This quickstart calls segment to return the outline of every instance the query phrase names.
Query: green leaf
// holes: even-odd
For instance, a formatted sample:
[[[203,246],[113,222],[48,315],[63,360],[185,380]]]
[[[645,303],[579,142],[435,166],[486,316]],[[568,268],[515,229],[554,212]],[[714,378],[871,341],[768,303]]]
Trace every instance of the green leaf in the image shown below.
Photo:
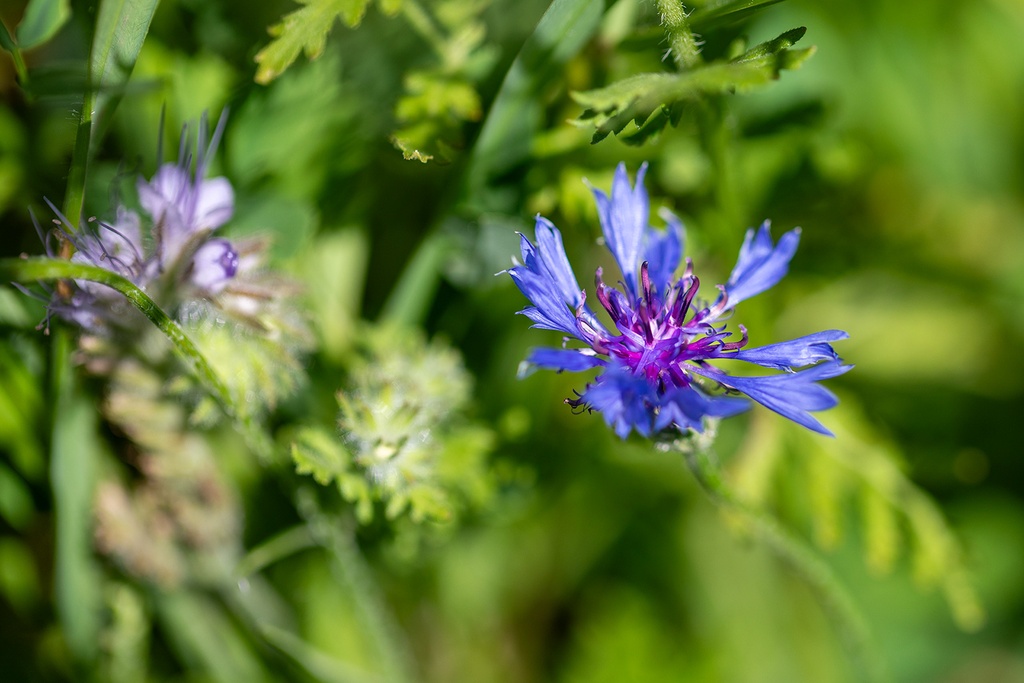
[[[70,650],[80,662],[89,662],[95,659],[100,628],[101,576],[92,549],[93,496],[101,448],[98,435],[98,414],[92,400],[78,391],[74,381],[67,338],[60,332],[54,348],[54,357],[59,365],[56,380],[58,395],[54,413],[58,417],[54,423],[51,460],[51,485],[53,490],[56,524],[55,537],[55,588],[57,608]]]
[[[261,626],[261,632],[268,642],[300,666],[315,680],[325,683],[379,683],[378,677],[336,659],[315,648],[309,643],[298,636],[283,629],[267,625]]]
[[[773,423],[771,427],[759,426],[753,460],[746,454],[735,464],[739,479],[749,487],[754,467],[758,480],[765,481],[772,477],[782,480],[800,474],[801,469],[809,476],[807,486],[811,489],[809,514],[813,520],[820,545],[827,546],[841,530],[821,528],[821,516],[825,514],[827,525],[836,525],[845,518],[836,508],[852,498],[860,503],[865,563],[875,573],[891,572],[902,550],[908,547],[914,578],[923,585],[938,585],[946,597],[955,621],[963,630],[974,631],[984,623],[984,613],[970,580],[961,546],[936,503],[907,477],[901,467],[902,458],[897,445],[886,440],[860,412],[855,399],[844,396],[839,406],[831,411],[829,421],[838,438],[824,439],[795,425]],[[766,448],[783,450],[792,457],[774,460],[767,468],[758,451]],[[761,504],[768,509],[785,494],[775,490],[776,501],[766,500]],[[823,483],[832,490],[819,490]]]
[[[97,145],[113,111],[122,96],[121,88],[127,81],[137,60],[150,26],[158,0],[104,0],[100,5],[92,47],[90,67],[91,86],[96,90],[93,122],[96,128],[92,135],[92,150]]]
[[[28,488],[24,481],[4,464],[0,461],[0,518],[4,519],[12,528],[22,530],[33,515],[34,509],[32,498]]]
[[[355,28],[360,24],[371,0],[297,0],[303,7],[284,16],[280,23],[270,27],[269,32],[275,38],[256,55],[255,60],[258,66],[254,81],[261,84],[267,84],[284,72],[297,58],[300,52],[304,52],[308,59],[313,60],[323,53],[327,38],[336,19],[340,18],[348,27]],[[400,4],[400,0],[377,0],[386,14],[395,14]]]
[[[434,71],[412,72],[406,79],[406,93],[397,103],[395,112],[396,118],[402,126],[392,136],[392,141],[406,160],[416,160],[424,163],[435,158],[444,161],[450,161],[453,149],[462,146],[461,131],[464,122],[479,120],[482,110],[479,96],[473,86],[461,78],[448,76],[443,73]]]
[[[349,470],[351,462],[351,456],[343,446],[338,435],[322,428],[306,427],[298,431],[292,444],[291,453],[298,473],[311,475],[320,485],[326,485]]]
[[[41,573],[27,545],[17,538],[5,536],[0,538],[0,595],[21,614],[27,616],[28,611],[37,603],[42,593],[39,578]]]
[[[790,49],[805,33],[805,28],[797,28],[756,46],[733,60],[716,62],[694,68],[682,73],[659,73],[637,74],[600,89],[572,94],[574,99],[585,108],[576,123],[580,127],[596,129],[591,142],[596,143],[612,133],[618,134],[627,143],[640,144],[669,124],[678,122],[682,105],[706,95],[731,93],[753,89],[777,79],[781,71],[799,67],[813,52],[813,48],[794,50]],[[633,128],[625,129],[632,122]]]
[[[716,3],[710,3],[693,11],[689,16],[690,26],[695,30],[703,31],[723,23],[739,21],[764,8],[782,1],[783,0],[723,0]]]
[[[25,10],[24,16],[16,31],[17,40],[21,49],[29,49],[46,42],[55,35],[71,16],[70,0],[30,0]]]
[[[543,110],[541,92],[563,65],[576,55],[599,28],[607,3],[590,0],[554,0],[513,62],[490,109],[474,149],[471,165],[465,176],[469,178],[471,202],[479,203],[487,192],[488,184],[495,178],[529,159],[534,134],[542,124]]]
[[[215,602],[199,594],[186,592],[159,595],[157,602],[157,612],[162,628],[171,646],[188,666],[196,668],[208,674],[210,680],[219,683],[234,683],[240,681],[256,683],[270,680],[252,646],[242,635],[223,609]]]

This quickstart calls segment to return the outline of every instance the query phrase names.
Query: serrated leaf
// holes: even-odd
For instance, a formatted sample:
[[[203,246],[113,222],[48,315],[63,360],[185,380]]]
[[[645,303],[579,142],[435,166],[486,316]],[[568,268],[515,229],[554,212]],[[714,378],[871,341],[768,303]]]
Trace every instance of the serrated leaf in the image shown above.
[[[323,53],[327,38],[336,20],[340,18],[350,29],[360,25],[371,0],[297,0],[303,7],[284,16],[280,22],[267,30],[275,39],[257,53],[255,60],[258,66],[254,81],[261,84],[267,84],[284,72],[297,58],[300,52],[304,52],[308,59],[313,60]],[[393,15],[400,6],[400,0],[379,0],[385,14]]]
[[[899,554],[901,537],[896,516],[897,512],[876,489],[864,488],[861,492],[862,518],[865,558],[869,569],[880,574],[886,574],[891,571]]]
[[[396,104],[395,117],[402,126],[392,134],[392,143],[403,152],[404,159],[426,162],[432,159],[449,161],[453,150],[462,146],[462,127],[466,122],[479,120],[482,110],[480,98],[475,89],[467,80],[458,75],[451,75],[438,70],[413,72],[405,78],[406,93]]]
[[[347,472],[351,461],[351,457],[340,441],[337,435],[320,428],[307,427],[299,430],[291,447],[292,458],[298,473],[311,475],[318,484],[325,485]]]
[[[21,49],[28,49],[44,43],[51,39],[70,18],[71,12],[69,0],[30,0],[25,9],[24,16],[16,31],[17,42]]]
[[[812,458],[808,464],[809,483],[810,487],[809,493],[815,542],[821,547],[827,549],[835,548],[841,537],[841,510],[843,481],[840,473],[825,458]]]
[[[806,33],[803,27],[786,32],[774,39],[760,44],[729,62],[716,62],[694,68],[681,73],[657,73],[637,74],[600,89],[572,93],[572,97],[585,108],[575,123],[580,127],[594,127],[593,144],[613,133],[628,143],[640,144],[671,123],[678,122],[682,104],[705,95],[729,93],[748,90],[765,84],[778,77],[781,70],[796,68],[813,53],[813,48],[794,50],[790,48]]]

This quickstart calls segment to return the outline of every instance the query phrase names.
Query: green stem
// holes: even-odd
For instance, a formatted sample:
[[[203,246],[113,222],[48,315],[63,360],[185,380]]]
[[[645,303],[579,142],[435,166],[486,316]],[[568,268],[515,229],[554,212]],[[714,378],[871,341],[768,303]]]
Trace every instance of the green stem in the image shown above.
[[[318,546],[306,524],[299,524],[277,535],[253,549],[238,563],[235,573],[240,577],[247,577],[260,571],[266,567],[307,548]]]
[[[729,487],[715,463],[709,449],[677,441],[673,447],[684,455],[686,464],[703,490],[716,505],[742,518],[754,535],[803,578],[820,596],[859,672],[858,680],[877,682],[889,680],[869,632],[866,622],[849,593],[832,570],[807,543],[781,526],[774,518],[745,504]]]
[[[30,283],[34,281],[73,279],[92,281],[111,287],[123,295],[166,335],[180,355],[207,388],[221,403],[230,416],[237,417],[239,413],[227,387],[178,324],[163,311],[148,295],[127,279],[108,270],[96,266],[55,259],[37,258],[0,260],[0,280],[10,280]]]
[[[662,20],[663,27],[668,37],[671,52],[678,69],[689,69],[701,63],[700,50],[696,40],[689,26],[688,16],[682,3],[677,0],[656,0],[657,8]]]
[[[2,21],[0,21],[0,46],[7,50],[11,55],[13,60],[17,77],[22,88],[27,94],[28,90],[28,82],[29,78],[27,68],[22,53],[16,42]]]
[[[384,669],[384,678],[391,683],[412,683],[415,679],[412,656],[399,628],[386,606],[386,602],[351,532],[341,526],[340,520],[331,518],[321,512],[313,493],[309,489],[300,488],[296,496],[296,508],[308,524],[308,528],[319,544],[331,553],[340,579],[348,588],[363,623],[378,649]]]
[[[246,411],[240,410],[229,389],[181,327],[169,316],[144,292],[126,278],[100,267],[61,260],[41,258],[0,259],[0,281],[15,281],[29,283],[37,281],[75,279],[92,281],[109,286],[123,295],[151,321],[171,342],[179,355],[208,391],[217,399],[225,413],[240,426],[249,446],[261,457],[268,457],[273,448],[266,434]]]
[[[72,155],[72,160],[68,173],[68,178],[63,209],[63,213],[70,227],[77,229],[80,221],[84,203],[85,187],[88,169],[92,127],[92,110],[94,103],[94,97],[90,92],[86,92],[83,97],[82,110],[76,136],[75,144]]]
[[[451,239],[434,229],[420,244],[388,298],[380,317],[382,322],[393,322],[408,326],[415,326],[423,323],[440,282],[444,264],[452,250]]]

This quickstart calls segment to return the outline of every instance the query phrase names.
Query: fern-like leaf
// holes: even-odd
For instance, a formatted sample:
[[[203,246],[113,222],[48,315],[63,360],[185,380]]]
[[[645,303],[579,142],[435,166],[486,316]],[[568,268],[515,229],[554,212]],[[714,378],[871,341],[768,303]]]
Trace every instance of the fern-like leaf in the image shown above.
[[[580,128],[594,128],[592,143],[596,143],[613,133],[629,144],[640,144],[669,124],[678,123],[683,104],[705,95],[745,91],[764,85],[779,77],[780,71],[798,68],[813,52],[815,48],[793,49],[793,45],[802,38],[806,30],[801,27],[786,32],[774,39],[760,44],[732,60],[714,62],[679,73],[651,73],[635,75],[601,89],[572,93],[573,98],[585,108],[576,123]],[[635,124],[631,130],[625,130],[630,123]]]
[[[275,38],[256,55],[255,60],[258,65],[255,81],[266,85],[284,72],[298,57],[300,52],[304,52],[308,59],[315,59],[323,53],[327,38],[336,20],[340,18],[347,26],[354,28],[360,24],[371,0],[297,0],[303,7],[284,16],[280,23],[270,27],[269,33]],[[386,14],[392,15],[400,9],[401,0],[378,0],[381,10]]]

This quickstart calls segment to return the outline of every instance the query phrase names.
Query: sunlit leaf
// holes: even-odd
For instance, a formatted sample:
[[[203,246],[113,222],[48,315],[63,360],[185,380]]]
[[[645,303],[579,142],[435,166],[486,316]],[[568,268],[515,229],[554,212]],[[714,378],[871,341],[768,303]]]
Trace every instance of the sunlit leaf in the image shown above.
[[[337,19],[341,19],[347,26],[354,28],[360,24],[371,0],[297,0],[303,7],[284,16],[281,22],[268,29],[274,39],[255,56],[258,66],[255,78],[256,82],[266,84],[275,79],[296,60],[300,52],[304,52],[308,59],[313,60],[323,53],[328,35]],[[400,8],[401,0],[379,0],[383,12],[393,14]]]
[[[338,434],[319,428],[307,427],[298,431],[291,445],[291,455],[298,473],[310,475],[321,485],[326,485],[349,469],[351,462],[351,456],[343,446]]]
[[[150,26],[158,0],[104,0],[100,5],[92,47],[90,73],[91,86],[97,89],[95,106],[94,125],[99,126],[101,132],[107,110],[115,106],[120,97],[118,89],[127,81],[135,64]],[[93,145],[100,135],[94,133]]]
[[[595,129],[592,142],[598,142],[612,133],[618,134],[626,143],[639,144],[671,123],[676,123],[680,115],[680,105],[707,95],[745,91],[766,84],[779,77],[780,71],[796,68],[813,53],[814,48],[795,50],[791,48],[804,34],[806,29],[798,28],[787,32],[774,39],[758,45],[730,61],[709,63],[678,73],[655,73],[637,74],[600,89],[573,93],[573,98],[585,109],[576,122],[579,127]]]

